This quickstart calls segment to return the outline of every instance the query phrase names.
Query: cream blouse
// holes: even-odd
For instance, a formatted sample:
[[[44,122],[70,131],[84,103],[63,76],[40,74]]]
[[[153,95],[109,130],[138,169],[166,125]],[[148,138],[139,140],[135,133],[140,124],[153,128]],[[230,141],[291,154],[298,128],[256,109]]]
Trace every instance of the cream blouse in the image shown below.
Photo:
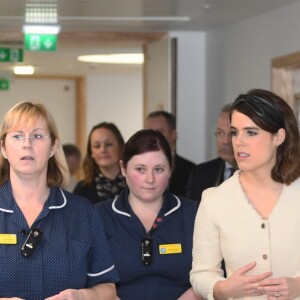
[[[247,274],[259,274],[271,271],[274,278],[281,277],[295,277],[300,276],[300,178],[288,186],[284,185],[281,195],[268,219],[263,219],[248,201],[239,182],[239,170],[234,175],[218,187],[210,188],[203,192],[200,206],[196,217],[193,242],[193,261],[190,279],[195,292],[208,299],[213,299],[213,288],[216,282],[224,279],[220,263],[224,257],[228,278],[235,270],[255,261],[258,265]],[[266,299],[266,295],[257,297],[247,297],[258,299]]]

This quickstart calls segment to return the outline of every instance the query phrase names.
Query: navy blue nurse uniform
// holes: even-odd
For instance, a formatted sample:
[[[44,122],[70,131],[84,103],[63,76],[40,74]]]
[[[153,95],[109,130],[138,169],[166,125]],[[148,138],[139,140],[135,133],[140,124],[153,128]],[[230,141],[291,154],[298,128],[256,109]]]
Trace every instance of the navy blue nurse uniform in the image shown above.
[[[131,208],[128,201],[128,189],[126,189],[115,199],[102,202],[95,206],[103,222],[120,280],[117,284],[117,292],[119,297],[123,300],[141,299],[146,300],[175,300],[188,289],[191,287],[189,280],[189,274],[192,262],[192,240],[195,216],[197,209],[197,202],[186,199],[177,197],[167,191],[164,194],[164,200],[163,205],[149,234],[147,234],[142,224]],[[152,239],[152,263],[147,266],[143,264],[141,257],[141,241],[146,238]]]
[[[88,288],[100,283],[115,282],[119,279],[111,257],[101,221],[99,217],[95,218],[94,207],[86,199],[62,190],[57,187],[52,187],[48,198],[42,211],[32,226],[42,231],[42,239],[31,256],[26,258],[21,255],[21,248],[24,243],[30,229],[21,211],[13,198],[11,185],[9,181],[0,188],[0,237],[0,297],[18,297],[28,300],[41,300],[54,295],[66,289],[73,289]],[[6,236],[16,237],[16,243],[8,244]]]

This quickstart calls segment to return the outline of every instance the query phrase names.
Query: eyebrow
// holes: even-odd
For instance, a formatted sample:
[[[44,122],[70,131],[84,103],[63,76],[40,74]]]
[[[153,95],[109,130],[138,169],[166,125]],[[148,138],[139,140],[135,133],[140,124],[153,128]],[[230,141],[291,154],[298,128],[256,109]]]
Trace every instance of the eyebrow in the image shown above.
[[[34,132],[39,130],[46,131],[45,129],[40,128],[36,128],[34,129],[30,132]],[[13,130],[10,132],[15,132],[24,133],[24,131],[22,130]]]
[[[152,166],[154,167],[164,167],[168,165],[165,164],[158,164],[156,165]],[[140,166],[147,167],[147,165],[146,164],[138,163],[134,166],[138,167],[136,166]]]
[[[249,127],[244,127],[241,129],[247,130],[251,129],[252,130],[261,130],[259,129],[261,128],[257,127],[247,126]],[[237,131],[237,128],[233,126],[231,126],[230,129],[236,129]]]

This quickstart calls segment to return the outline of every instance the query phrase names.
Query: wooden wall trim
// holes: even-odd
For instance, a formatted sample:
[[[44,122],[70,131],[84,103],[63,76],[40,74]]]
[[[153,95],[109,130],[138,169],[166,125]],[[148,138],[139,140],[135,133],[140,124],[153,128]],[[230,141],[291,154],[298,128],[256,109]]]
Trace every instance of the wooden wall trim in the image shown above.
[[[76,80],[76,115],[75,119],[76,125],[75,123],[76,135],[76,142],[81,151],[83,157],[85,156],[86,146],[86,140],[87,112],[87,100],[86,81],[86,77],[82,76],[83,77],[78,77]]]
[[[168,33],[166,32],[116,32],[80,31],[76,31],[72,32],[68,31],[66,32],[63,31],[58,35],[58,39],[68,40],[67,39],[84,41],[85,40],[94,40],[101,41],[101,40],[110,42],[115,41],[134,41],[149,42],[161,39]],[[0,42],[9,44],[14,43],[18,45],[23,45],[24,35],[20,30],[2,30],[0,33]]]
[[[300,52],[296,52],[291,54],[285,55],[278,57],[272,59],[272,68],[292,68],[299,67],[300,65]]]
[[[147,49],[146,45],[143,45],[144,60],[143,69],[143,120],[144,122],[146,118],[148,113],[148,100],[147,93],[148,89],[147,82],[148,77],[147,74],[147,59],[148,61]]]

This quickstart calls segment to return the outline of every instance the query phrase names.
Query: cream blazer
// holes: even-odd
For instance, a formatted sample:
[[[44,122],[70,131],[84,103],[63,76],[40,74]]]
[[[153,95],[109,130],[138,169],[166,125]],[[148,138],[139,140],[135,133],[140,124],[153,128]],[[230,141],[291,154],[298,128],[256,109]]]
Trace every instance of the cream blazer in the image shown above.
[[[248,274],[259,274],[269,271],[273,272],[273,277],[295,277],[300,276],[300,178],[288,186],[284,185],[281,196],[268,219],[263,219],[248,201],[239,182],[240,171],[236,171],[234,175],[218,187],[210,188],[204,191],[199,209],[196,217],[193,242],[193,262],[190,277],[191,283],[195,291],[208,299],[213,299],[213,287],[217,281],[224,280],[220,263],[224,257],[228,277],[237,269],[247,264],[255,261],[258,265]],[[254,298],[266,299],[266,296],[253,297]]]

